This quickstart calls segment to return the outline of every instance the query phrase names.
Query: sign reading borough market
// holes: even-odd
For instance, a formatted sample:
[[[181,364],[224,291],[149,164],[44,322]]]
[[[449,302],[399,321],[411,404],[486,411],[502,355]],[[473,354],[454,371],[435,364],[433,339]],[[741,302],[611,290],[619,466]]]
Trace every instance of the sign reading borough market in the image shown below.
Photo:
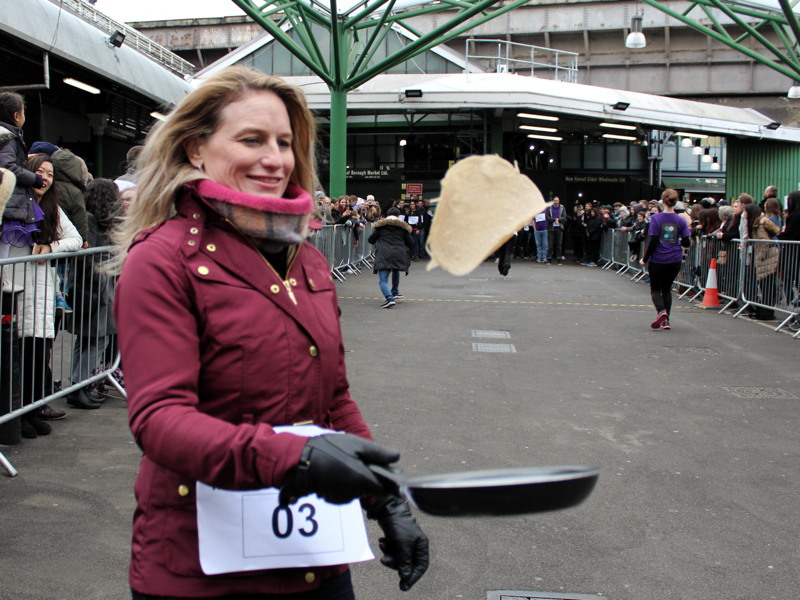
[[[381,167],[377,169],[352,169],[348,168],[346,172],[346,179],[363,179],[378,180],[394,178],[393,169],[386,167]]]

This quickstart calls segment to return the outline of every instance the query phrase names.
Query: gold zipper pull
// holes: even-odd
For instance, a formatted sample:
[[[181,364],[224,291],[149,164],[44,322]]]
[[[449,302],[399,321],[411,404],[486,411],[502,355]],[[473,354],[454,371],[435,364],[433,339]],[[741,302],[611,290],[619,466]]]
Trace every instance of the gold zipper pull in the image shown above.
[[[285,287],[290,298],[294,304],[294,306],[298,304],[295,296],[293,292],[291,284],[286,280],[283,280],[284,287]]]

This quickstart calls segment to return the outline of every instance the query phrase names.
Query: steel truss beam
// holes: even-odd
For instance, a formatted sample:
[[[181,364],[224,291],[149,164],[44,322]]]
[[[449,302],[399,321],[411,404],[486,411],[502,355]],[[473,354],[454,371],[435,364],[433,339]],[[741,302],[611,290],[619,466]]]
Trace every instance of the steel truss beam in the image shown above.
[[[798,39],[800,39],[800,25],[793,9],[799,0],[778,0],[780,9],[734,0],[694,0],[682,13],[657,0],[641,0],[646,4],[678,20],[699,32],[720,42],[760,63],[765,65],[796,81],[800,81],[800,52],[798,48]],[[767,53],[761,53],[743,44],[749,39],[755,40]],[[711,22],[711,26],[705,25],[689,15],[701,13]],[[777,45],[766,37],[762,31],[772,30],[780,41]],[[720,16],[727,18],[732,22],[723,26]],[[736,29],[736,37],[731,33]]]
[[[243,11],[328,85],[331,93],[331,158],[329,195],[333,196],[345,193],[347,93],[378,75],[405,61],[529,2],[531,0],[512,0],[494,10],[489,10],[503,0],[440,0],[434,3],[421,3],[400,10],[396,9],[397,0],[367,0],[341,12],[337,8],[336,0],[325,2],[317,0],[278,0],[262,2],[258,0],[233,0]],[[380,60],[373,60],[393,26],[402,26],[418,38]],[[406,20],[417,16],[446,11],[445,22],[426,33],[417,32]],[[329,32],[331,43],[329,49],[320,48],[311,26],[322,27]],[[299,42],[284,31],[286,22],[290,24]]]

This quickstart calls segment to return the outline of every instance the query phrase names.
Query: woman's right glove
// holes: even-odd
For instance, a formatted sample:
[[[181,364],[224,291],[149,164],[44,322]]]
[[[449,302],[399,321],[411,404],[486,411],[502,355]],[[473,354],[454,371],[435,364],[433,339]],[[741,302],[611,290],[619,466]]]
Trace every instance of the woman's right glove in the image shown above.
[[[299,463],[288,472],[281,487],[279,498],[280,506],[286,506],[295,502],[299,497],[314,493],[332,504],[344,504],[362,496],[383,496],[386,492],[383,485],[366,464],[388,465],[399,460],[399,452],[390,448],[351,434],[326,434],[309,438],[301,455]]]
[[[408,591],[423,575],[427,571],[429,564],[429,540],[416,522],[406,501],[398,496],[391,495],[378,499],[367,511],[368,517],[376,520],[384,533],[384,537],[379,539],[379,546],[384,555],[381,559],[381,564],[398,571],[400,578],[399,586],[402,591]]]

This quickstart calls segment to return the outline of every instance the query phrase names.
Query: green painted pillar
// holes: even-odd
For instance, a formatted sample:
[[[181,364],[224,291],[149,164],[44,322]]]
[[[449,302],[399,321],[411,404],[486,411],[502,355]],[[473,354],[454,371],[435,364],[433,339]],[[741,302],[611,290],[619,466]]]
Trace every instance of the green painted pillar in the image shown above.
[[[330,167],[328,196],[334,197],[346,194],[347,142],[347,93],[342,90],[331,89],[330,136]]]

